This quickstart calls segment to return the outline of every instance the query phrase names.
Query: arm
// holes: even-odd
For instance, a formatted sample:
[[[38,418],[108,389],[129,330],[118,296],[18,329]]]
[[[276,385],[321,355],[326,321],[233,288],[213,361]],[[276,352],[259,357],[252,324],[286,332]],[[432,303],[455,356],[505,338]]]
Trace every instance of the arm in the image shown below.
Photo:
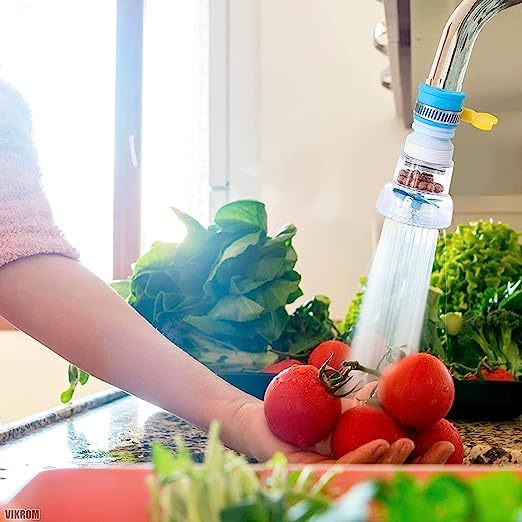
[[[206,430],[213,419],[220,420],[222,427],[221,438],[226,445],[263,461],[278,451],[284,452],[292,462],[329,462],[318,454],[299,452],[270,434],[264,418],[262,402],[231,386],[171,343],[151,326],[106,285],[72,259],[54,255],[39,255],[13,262],[0,269],[0,296],[10,296],[0,302],[1,315],[66,359],[99,378],[178,415]],[[414,448],[412,442],[404,439],[390,446],[384,441],[374,441],[343,457],[342,463],[403,463]],[[426,463],[444,463],[454,449],[450,444],[439,443],[423,457]]]
[[[221,436],[224,444],[263,461],[278,451],[284,452],[294,462],[327,462],[320,454],[300,452],[271,435],[264,418],[262,402],[231,386],[174,345],[153,328],[113,291],[74,260],[55,255],[37,255],[13,262],[0,269],[0,296],[10,296],[0,302],[1,315],[66,359],[99,378],[178,415],[206,430],[213,419],[220,420],[222,427]],[[390,447],[385,441],[374,441],[345,456],[341,461],[345,463],[403,463],[414,448],[410,440],[401,440]],[[453,450],[442,445],[426,456],[428,462],[444,462]]]
[[[0,269],[0,296],[10,296],[0,301],[0,315],[69,361],[99,378],[176,414],[205,429],[213,419],[221,420],[223,441],[239,451],[262,457],[244,438],[244,432],[236,422],[246,404],[255,403],[255,399],[228,384],[171,343],[151,326],[106,285],[75,261],[58,255],[38,255],[13,262]]]

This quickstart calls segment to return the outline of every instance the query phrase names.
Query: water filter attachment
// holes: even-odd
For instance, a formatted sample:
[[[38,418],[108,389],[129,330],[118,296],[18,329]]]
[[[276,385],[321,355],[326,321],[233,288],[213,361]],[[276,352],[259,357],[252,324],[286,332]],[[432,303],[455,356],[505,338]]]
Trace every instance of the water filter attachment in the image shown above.
[[[490,130],[499,120],[488,113],[479,113],[470,109],[463,108],[465,93],[449,91],[421,83],[414,111],[413,132],[407,136],[403,151],[397,164],[392,181],[383,188],[378,198],[377,208],[384,216],[400,222],[416,226],[434,229],[445,229],[452,223],[453,204],[449,191],[453,169],[453,145],[451,141],[460,122],[465,121],[482,130]]]

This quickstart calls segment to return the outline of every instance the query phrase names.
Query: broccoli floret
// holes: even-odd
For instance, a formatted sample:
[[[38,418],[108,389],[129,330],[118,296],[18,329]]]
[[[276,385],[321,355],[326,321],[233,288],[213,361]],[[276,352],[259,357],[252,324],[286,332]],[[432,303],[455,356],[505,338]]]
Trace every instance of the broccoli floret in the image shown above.
[[[467,316],[458,335],[458,347],[471,353],[474,351],[479,358],[485,355],[489,364],[499,364],[506,367],[515,375],[519,375],[522,371],[522,356],[519,341],[521,337],[522,321],[522,316],[515,312],[504,310],[496,310],[486,315]]]
[[[489,327],[500,330],[501,334],[502,344],[509,345],[512,341],[512,332],[518,328],[522,327],[522,316],[513,311],[503,310],[497,310],[488,314],[486,319]]]
[[[485,333],[487,328],[487,322],[485,317],[480,315],[478,316],[466,316],[461,329],[458,334],[458,341],[459,347],[467,350],[470,354],[475,352],[475,357],[472,358],[478,360],[485,355],[485,356],[492,361],[496,359],[495,354],[490,347],[490,343],[487,338]],[[483,353],[478,353],[477,347],[481,352]]]
[[[491,339],[492,348],[496,351],[499,361],[506,363],[513,373],[517,373],[522,366],[520,350],[514,339],[519,336],[517,332],[522,326],[522,315],[512,311],[504,310],[497,310],[488,314],[486,318],[489,336]]]

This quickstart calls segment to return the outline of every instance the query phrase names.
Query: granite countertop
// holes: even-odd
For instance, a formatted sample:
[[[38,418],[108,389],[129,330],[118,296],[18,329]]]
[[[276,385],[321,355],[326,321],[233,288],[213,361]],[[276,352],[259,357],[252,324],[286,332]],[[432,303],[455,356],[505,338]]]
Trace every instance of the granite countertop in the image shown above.
[[[181,434],[187,446],[197,460],[201,460],[206,440],[204,432],[173,415],[150,404],[118,391],[101,393],[68,406],[55,409],[13,425],[7,425],[0,429],[0,501],[8,497],[33,475],[41,470],[60,467],[83,466],[121,465],[150,462],[151,443],[158,441],[174,449],[173,435]],[[492,464],[500,466],[522,466],[522,419],[510,422],[456,422],[463,437],[465,448],[465,460],[467,464]]]

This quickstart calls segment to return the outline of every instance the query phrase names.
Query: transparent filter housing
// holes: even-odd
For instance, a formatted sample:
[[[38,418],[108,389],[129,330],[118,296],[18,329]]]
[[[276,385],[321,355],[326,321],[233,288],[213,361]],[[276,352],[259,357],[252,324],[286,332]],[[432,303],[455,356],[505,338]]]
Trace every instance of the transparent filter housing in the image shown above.
[[[409,224],[414,226],[441,229],[446,228],[451,224],[453,205],[449,192],[453,168],[453,162],[446,164],[437,164],[420,161],[410,157],[403,152],[400,157],[391,182],[387,183],[382,189],[377,201],[377,208],[385,216],[396,221]]]

